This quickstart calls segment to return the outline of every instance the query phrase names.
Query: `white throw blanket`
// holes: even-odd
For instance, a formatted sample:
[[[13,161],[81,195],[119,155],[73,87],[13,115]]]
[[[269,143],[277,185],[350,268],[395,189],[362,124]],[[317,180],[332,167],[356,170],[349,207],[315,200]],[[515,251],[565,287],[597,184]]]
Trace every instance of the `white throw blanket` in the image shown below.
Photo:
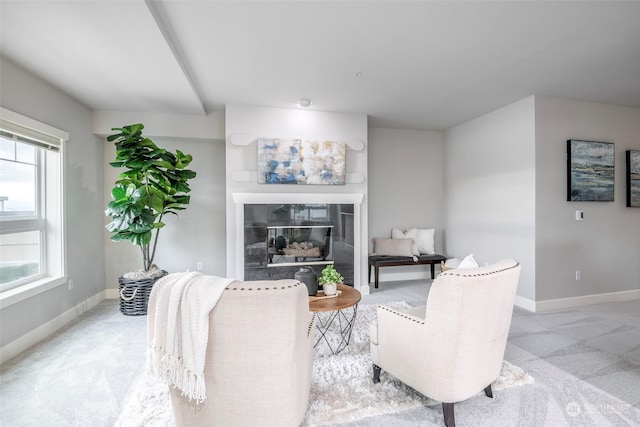
[[[157,281],[150,294],[147,324],[148,340],[148,368],[151,373],[161,378],[170,386],[179,388],[184,395],[200,404],[206,397],[206,390],[204,378],[204,369],[209,331],[209,315],[225,289],[234,279],[203,275],[199,272],[171,273]]]

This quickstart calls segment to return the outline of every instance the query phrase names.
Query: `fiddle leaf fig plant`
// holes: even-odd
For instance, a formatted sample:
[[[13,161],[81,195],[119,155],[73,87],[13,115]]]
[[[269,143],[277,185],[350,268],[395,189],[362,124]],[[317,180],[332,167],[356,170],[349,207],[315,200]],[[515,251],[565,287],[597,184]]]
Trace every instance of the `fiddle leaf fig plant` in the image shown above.
[[[189,182],[197,173],[187,168],[192,160],[192,156],[177,150],[173,153],[157,146],[152,140],[142,135],[144,124],[134,124],[112,129],[115,133],[107,137],[108,141],[115,143],[116,153],[115,161],[109,164],[113,167],[126,169],[118,177],[111,192],[112,200],[108,205],[105,214],[112,220],[106,227],[111,234],[111,241],[127,240],[140,247],[143,258],[143,268],[146,273],[152,268],[156,250],[160,229],[164,227],[163,217],[168,214],[177,215],[179,211],[184,210],[190,201],[190,191]]]

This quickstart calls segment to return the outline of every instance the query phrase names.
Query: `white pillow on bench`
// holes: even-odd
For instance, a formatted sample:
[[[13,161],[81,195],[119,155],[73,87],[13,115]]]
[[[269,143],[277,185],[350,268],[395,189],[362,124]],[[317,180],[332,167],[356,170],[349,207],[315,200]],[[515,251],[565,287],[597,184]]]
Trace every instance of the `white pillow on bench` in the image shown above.
[[[435,229],[410,228],[403,231],[397,228],[392,228],[391,233],[391,237],[396,239],[407,238],[413,239],[413,245],[412,250],[414,255],[426,254],[431,255],[435,254],[435,245],[434,241]]]
[[[416,228],[416,242],[418,250],[421,254],[427,254],[431,255],[435,254],[435,243],[434,241],[435,229],[424,229]]]
[[[411,239],[412,243],[412,252],[411,256],[420,254],[417,244],[417,229],[408,230],[404,232],[397,228],[392,228],[391,235],[392,239]]]

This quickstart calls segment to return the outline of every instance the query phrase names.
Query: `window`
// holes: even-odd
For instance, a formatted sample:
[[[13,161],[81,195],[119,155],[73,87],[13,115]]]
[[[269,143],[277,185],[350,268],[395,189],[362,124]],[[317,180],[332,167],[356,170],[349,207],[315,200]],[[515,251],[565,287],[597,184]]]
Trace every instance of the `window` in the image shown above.
[[[67,138],[66,133],[12,112],[3,108],[0,112],[0,292],[51,278],[58,278],[64,276],[64,260],[62,208],[62,153],[63,143]]]

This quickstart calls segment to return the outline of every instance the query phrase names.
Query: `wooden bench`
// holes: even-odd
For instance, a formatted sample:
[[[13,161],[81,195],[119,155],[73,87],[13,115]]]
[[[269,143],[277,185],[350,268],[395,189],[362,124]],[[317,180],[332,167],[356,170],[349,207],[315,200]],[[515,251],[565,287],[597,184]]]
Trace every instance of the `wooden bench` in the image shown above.
[[[436,254],[432,255],[419,255],[415,262],[413,257],[381,255],[369,255],[368,260],[368,280],[371,281],[371,268],[374,267],[375,277],[375,288],[378,288],[379,280],[379,269],[382,267],[401,266],[424,265],[430,265],[431,271],[431,279],[435,279],[435,265],[447,260],[446,257]]]

